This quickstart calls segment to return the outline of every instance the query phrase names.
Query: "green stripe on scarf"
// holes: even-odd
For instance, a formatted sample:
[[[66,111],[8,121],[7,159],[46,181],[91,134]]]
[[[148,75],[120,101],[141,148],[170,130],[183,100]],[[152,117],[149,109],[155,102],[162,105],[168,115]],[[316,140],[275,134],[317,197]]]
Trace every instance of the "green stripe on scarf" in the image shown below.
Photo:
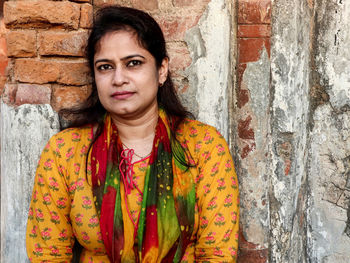
[[[128,258],[123,257],[123,262],[141,261],[154,262],[161,260],[168,262],[179,262],[184,254],[186,248],[190,242],[194,224],[195,196],[195,187],[192,176],[188,167],[181,163],[188,161],[184,150],[176,140],[171,139],[170,122],[164,111],[160,108],[158,122],[156,129],[153,147],[146,173],[137,235],[138,247],[138,253]],[[130,255],[131,251],[124,251],[124,231],[123,214],[128,213],[121,203],[121,191],[120,187],[124,187],[121,181],[121,174],[119,170],[120,155],[123,148],[117,132],[117,127],[113,124],[108,114],[105,119],[103,134],[98,137],[92,148],[91,156],[93,191],[96,207],[100,216],[100,223],[102,236],[110,262],[121,262],[123,254]]]

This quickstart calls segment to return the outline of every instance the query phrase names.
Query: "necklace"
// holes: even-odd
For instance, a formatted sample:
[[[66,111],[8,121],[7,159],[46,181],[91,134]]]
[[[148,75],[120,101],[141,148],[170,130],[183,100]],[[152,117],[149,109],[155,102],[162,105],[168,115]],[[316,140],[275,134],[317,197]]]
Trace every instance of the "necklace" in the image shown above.
[[[133,154],[137,156],[138,158],[143,159],[144,159],[150,156],[152,152],[152,151],[145,156],[141,156],[138,154],[132,149],[131,149],[126,145],[122,142],[122,144],[125,148],[129,150],[133,150]]]

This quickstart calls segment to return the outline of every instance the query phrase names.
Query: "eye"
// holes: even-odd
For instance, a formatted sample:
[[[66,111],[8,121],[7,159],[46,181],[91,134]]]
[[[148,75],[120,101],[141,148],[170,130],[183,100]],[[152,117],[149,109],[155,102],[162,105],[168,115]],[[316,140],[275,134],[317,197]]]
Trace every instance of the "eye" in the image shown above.
[[[101,64],[103,65],[98,65],[97,68],[99,71],[103,71],[113,69],[113,67],[109,64]]]
[[[127,63],[127,67],[134,67],[142,64],[142,61],[138,60],[132,60]]]

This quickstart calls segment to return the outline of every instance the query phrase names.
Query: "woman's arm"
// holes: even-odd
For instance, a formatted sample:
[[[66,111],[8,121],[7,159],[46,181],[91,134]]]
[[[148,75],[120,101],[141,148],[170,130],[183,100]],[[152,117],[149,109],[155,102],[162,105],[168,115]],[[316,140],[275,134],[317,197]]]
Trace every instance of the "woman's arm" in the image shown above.
[[[238,182],[234,167],[233,161],[225,139],[213,128],[210,127],[206,129],[201,141],[197,143],[196,148],[200,149],[199,153],[197,185],[197,192],[199,215],[199,228],[197,236],[197,242],[195,246],[195,262],[236,262],[238,243],[239,217],[239,199]]]
[[[29,212],[26,237],[27,254],[31,262],[71,262],[74,239],[69,217],[70,209],[70,199],[66,179],[66,171],[63,152],[61,152],[62,143],[61,139],[54,136],[50,140],[43,151],[37,168],[31,202]]]

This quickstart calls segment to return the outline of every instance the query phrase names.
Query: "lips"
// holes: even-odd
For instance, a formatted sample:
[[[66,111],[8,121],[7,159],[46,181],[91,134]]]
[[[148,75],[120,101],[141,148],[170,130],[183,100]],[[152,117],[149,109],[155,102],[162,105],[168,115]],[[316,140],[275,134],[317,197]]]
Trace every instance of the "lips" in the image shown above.
[[[135,92],[127,91],[119,91],[114,93],[113,92],[112,96],[114,99],[123,100],[128,98],[135,94]]]

